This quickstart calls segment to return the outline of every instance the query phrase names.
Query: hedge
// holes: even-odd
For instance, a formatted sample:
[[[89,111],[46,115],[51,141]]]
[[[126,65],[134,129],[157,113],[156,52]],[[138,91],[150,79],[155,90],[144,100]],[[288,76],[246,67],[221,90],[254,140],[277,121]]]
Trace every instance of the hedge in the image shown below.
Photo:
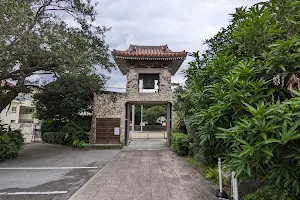
[[[77,147],[81,147],[86,146],[86,143],[88,143],[88,134],[87,132],[79,131],[76,132],[76,131],[73,132],[65,130],[66,131],[56,132],[46,132],[42,134],[42,139],[44,143],[55,144],[70,146]]]
[[[189,145],[190,139],[189,135],[181,133],[172,133],[171,136],[171,145],[175,151],[176,152],[180,155],[188,155],[189,153]]]
[[[55,144],[65,145],[65,143],[64,139],[66,135],[65,133],[59,132],[46,132],[42,134],[42,139],[44,143]]]

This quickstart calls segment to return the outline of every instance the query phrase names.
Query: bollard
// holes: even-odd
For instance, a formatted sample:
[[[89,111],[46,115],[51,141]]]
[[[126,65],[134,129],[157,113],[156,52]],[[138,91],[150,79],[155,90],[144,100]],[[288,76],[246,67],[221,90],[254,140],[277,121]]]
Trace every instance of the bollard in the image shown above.
[[[220,199],[228,199],[228,196],[226,192],[224,190],[223,192],[222,177],[222,165],[221,158],[218,158],[218,163],[219,179],[219,187],[220,187],[219,191],[216,192],[216,197],[218,197]]]

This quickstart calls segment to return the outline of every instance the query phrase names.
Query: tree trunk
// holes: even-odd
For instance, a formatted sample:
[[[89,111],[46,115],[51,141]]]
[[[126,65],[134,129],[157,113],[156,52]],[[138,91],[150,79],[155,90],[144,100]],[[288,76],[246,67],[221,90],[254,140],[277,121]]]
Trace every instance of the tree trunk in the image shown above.
[[[6,93],[6,91],[2,89],[1,93],[0,94],[0,112],[2,112],[11,102],[20,92],[24,90],[24,87],[26,76],[24,76],[20,78],[15,86],[11,86],[11,90]]]
[[[12,91],[9,92],[5,94],[1,94],[0,99],[0,111],[1,113],[3,109],[4,110],[18,94],[18,92]]]

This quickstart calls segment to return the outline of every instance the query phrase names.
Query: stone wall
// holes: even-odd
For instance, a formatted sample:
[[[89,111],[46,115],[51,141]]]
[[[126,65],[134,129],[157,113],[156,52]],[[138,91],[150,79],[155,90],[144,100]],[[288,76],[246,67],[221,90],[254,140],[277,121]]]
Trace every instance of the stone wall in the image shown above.
[[[126,92],[129,96],[130,95],[139,93],[139,78],[138,74],[135,70],[134,68],[130,68],[126,76],[127,79]]]
[[[126,109],[125,105],[127,101],[126,100],[126,94],[124,93],[106,92],[108,93],[103,93],[99,94],[95,93],[94,95],[93,114],[91,131],[90,138],[90,143],[95,143],[96,141],[96,118],[120,118],[120,142],[124,144],[125,140],[125,123]]]
[[[160,72],[159,79],[159,90],[161,93],[165,93],[169,95],[170,95],[171,92],[172,94],[171,85],[171,74],[168,68],[164,68],[164,69],[161,74]]]
[[[170,73],[168,68],[163,68],[159,76],[159,92],[157,93],[140,93],[139,90],[139,81],[138,74],[134,68],[131,68],[127,74],[127,87],[126,85],[127,101],[130,102],[142,102],[140,101],[147,102],[172,102],[171,78],[171,73]],[[141,69],[138,70],[141,71]]]

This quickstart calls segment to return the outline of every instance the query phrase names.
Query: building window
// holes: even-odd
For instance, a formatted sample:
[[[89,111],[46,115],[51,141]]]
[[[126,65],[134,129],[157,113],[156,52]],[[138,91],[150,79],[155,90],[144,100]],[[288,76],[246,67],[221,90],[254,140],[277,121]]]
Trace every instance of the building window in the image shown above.
[[[20,110],[20,114],[30,114],[35,111],[34,110],[33,108],[21,108]]]
[[[15,123],[16,121],[15,120],[11,120],[11,123]]]
[[[13,106],[12,109],[12,113],[16,113],[17,109],[18,108]]]

